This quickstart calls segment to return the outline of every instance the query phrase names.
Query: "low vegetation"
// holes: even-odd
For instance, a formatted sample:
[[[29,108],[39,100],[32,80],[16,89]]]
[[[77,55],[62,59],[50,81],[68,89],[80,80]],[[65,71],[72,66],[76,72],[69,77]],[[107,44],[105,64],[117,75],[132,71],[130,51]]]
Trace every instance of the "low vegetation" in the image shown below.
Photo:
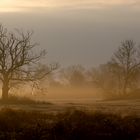
[[[0,111],[0,140],[56,140],[87,140],[98,140],[102,139],[103,140],[107,139],[112,140],[136,140],[140,138],[140,118],[137,116],[122,116],[111,114],[107,114],[99,112],[94,113],[76,110],[69,110],[62,113],[53,114],[29,111],[30,112],[19,110],[14,110],[6,108],[5,108]]]
[[[11,105],[9,104],[20,105],[28,105],[35,104],[33,105],[37,104],[35,105],[44,104],[51,104],[51,103],[43,101],[35,100],[27,97],[17,96],[9,96],[6,100],[0,99],[0,105],[3,104],[7,104]]]

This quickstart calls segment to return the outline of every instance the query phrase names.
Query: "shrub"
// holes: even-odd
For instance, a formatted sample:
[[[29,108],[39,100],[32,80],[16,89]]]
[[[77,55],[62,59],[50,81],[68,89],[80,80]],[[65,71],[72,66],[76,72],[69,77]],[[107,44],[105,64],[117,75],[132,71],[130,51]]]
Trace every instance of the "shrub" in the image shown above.
[[[50,104],[50,105],[52,104],[44,101],[38,101],[31,99],[27,97],[12,96],[9,97],[9,98],[5,100],[1,99],[0,100],[0,104],[26,104],[24,105],[33,104]]]
[[[112,140],[135,140],[139,138],[140,138],[140,118],[137,116],[127,116],[123,117],[118,115],[101,113],[102,112],[94,112],[94,113],[77,110],[72,110],[66,111],[62,113],[53,114],[49,113],[44,113],[32,111],[13,110],[11,109],[5,108],[0,111],[0,140],[35,140],[90,140],[103,140],[107,139]]]

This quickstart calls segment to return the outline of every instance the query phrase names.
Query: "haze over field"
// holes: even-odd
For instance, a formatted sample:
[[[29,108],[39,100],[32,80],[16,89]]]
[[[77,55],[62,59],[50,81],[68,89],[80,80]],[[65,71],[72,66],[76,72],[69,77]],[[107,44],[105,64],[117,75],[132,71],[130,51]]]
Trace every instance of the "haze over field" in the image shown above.
[[[139,38],[140,30],[139,26],[140,22],[139,14],[140,15],[140,0],[39,0],[41,1],[33,0],[0,0],[0,22],[10,29],[16,28],[20,28],[24,30],[32,30],[35,32],[34,37],[35,41],[40,43],[40,47],[46,48],[48,53],[48,61],[51,62],[56,61],[60,63],[62,67],[74,64],[81,64],[88,67],[96,66],[100,64],[104,63],[109,60],[111,55],[113,51],[117,49],[119,42],[126,39],[133,39],[139,43]]]
[[[140,0],[0,0],[0,140],[10,139],[13,140],[37,139],[58,140],[69,140],[76,139],[81,140],[86,139],[91,140],[108,139],[112,140],[117,139],[132,140],[136,140],[140,139],[140,17]]]

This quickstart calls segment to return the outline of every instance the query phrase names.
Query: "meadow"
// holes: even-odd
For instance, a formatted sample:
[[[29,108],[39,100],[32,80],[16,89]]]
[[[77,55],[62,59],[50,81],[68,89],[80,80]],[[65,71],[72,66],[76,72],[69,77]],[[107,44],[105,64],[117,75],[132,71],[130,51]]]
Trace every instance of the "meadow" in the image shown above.
[[[82,100],[48,100],[48,102],[38,101],[34,101],[30,99],[26,98],[16,98],[14,97],[8,100],[10,101],[4,102],[0,101],[0,140],[61,140],[87,140],[85,139],[92,140],[107,140],[105,139],[112,140],[136,140],[140,139],[140,100],[137,99],[133,100],[101,100],[84,99]]]

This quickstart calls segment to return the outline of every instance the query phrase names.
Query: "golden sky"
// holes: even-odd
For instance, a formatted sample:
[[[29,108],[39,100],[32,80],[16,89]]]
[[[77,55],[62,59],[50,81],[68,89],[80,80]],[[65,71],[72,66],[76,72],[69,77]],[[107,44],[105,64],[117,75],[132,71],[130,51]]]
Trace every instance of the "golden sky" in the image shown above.
[[[140,0],[0,0],[0,11],[3,12],[21,11],[24,11],[30,9],[30,10],[35,8],[37,7],[42,8],[40,7],[51,8],[60,8],[64,7],[75,8],[104,8],[110,6],[127,5],[134,5],[132,6],[138,5],[140,4]]]

